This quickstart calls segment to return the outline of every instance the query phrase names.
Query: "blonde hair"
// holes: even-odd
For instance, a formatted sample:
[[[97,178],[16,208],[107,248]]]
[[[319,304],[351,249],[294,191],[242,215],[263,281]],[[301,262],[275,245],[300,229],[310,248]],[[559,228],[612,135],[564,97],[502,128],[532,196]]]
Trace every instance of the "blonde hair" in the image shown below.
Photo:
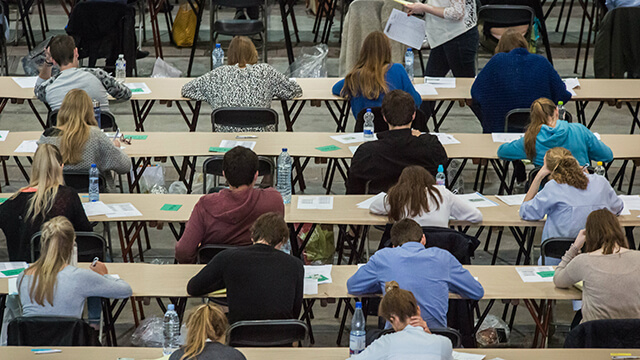
[[[97,126],[97,124],[93,110],[92,100],[84,90],[78,89],[73,89],[66,94],[59,110],[57,117],[57,126],[62,132],[60,139],[60,150],[64,164],[76,164],[82,161],[83,150],[85,145],[89,138],[90,126]]]
[[[559,147],[554,147],[556,148],[549,149],[546,154],[546,161],[547,167],[551,172],[549,177],[560,184],[567,184],[578,189],[586,190],[589,182],[587,177],[578,163],[569,150]]]
[[[31,198],[28,203],[25,221],[30,220],[32,223],[36,218],[41,217],[44,219],[53,206],[58,190],[59,186],[64,184],[62,169],[62,158],[58,149],[54,145],[46,144],[40,144],[35,152],[32,165],[31,178],[29,185],[18,190],[11,198],[16,197],[27,188],[37,188],[34,194]]]
[[[525,152],[528,158],[533,161],[536,156],[536,142],[537,136],[542,126],[547,124],[549,117],[553,117],[557,107],[552,101],[546,98],[539,98],[532,103],[530,110],[530,122],[524,136],[524,142]]]
[[[189,317],[187,323],[187,338],[184,347],[184,354],[181,358],[181,360],[195,359],[204,350],[207,340],[224,342],[226,333],[228,326],[228,321],[225,315],[219,307],[211,302],[200,306],[194,310]]]
[[[75,234],[73,226],[69,220],[61,215],[50,220],[42,225],[41,234],[41,254],[38,260],[25,271],[25,275],[32,275],[31,287],[29,291],[30,298],[39,305],[44,306],[45,299],[52,307],[54,304],[54,292],[58,274],[65,266],[69,264],[72,256],[75,239]]]
[[[258,53],[251,39],[245,36],[235,36],[232,40],[229,46],[228,55],[228,64],[233,65],[238,64],[239,67],[244,67],[248,64],[255,65],[258,61]]]
[[[389,89],[385,77],[388,68],[391,63],[391,48],[389,39],[383,32],[376,31],[369,34],[365,39],[362,45],[358,60],[351,71],[345,76],[343,89],[341,95],[345,97],[350,97],[363,96],[368,99],[376,99],[382,94],[388,92]]]

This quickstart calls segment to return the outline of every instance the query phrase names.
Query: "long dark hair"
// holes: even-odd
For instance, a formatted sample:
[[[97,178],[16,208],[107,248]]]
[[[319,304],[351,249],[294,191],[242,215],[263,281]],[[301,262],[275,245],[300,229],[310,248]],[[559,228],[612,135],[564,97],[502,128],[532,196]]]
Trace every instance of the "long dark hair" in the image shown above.
[[[439,209],[442,199],[442,195],[439,190],[435,187],[436,183],[435,179],[427,170],[420,166],[408,166],[402,172],[397,183],[389,189],[387,196],[389,207],[388,218],[393,222],[398,221],[404,218],[418,216],[420,213],[432,211],[429,207],[429,198],[433,198],[436,204],[436,210]]]

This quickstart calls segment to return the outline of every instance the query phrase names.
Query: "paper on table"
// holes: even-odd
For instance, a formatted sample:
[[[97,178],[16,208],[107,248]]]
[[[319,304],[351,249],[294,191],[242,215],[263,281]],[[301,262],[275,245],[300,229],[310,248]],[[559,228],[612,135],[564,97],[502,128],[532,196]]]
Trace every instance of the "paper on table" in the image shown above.
[[[357,146],[349,146],[349,150],[353,153],[351,154],[354,155],[359,146],[360,145],[355,145]]]
[[[619,197],[623,200],[624,204],[624,208],[630,210],[640,210],[640,195],[619,195]]]
[[[426,83],[422,83],[424,84],[415,84],[414,87],[417,92],[421,95],[423,96],[427,96],[438,95],[437,91],[433,85]]]
[[[630,210],[625,207],[620,213],[619,215],[631,215],[631,214]]]
[[[0,141],[5,141],[10,131],[6,130],[0,130]]]
[[[437,136],[439,141],[442,145],[455,144],[460,144],[460,141],[456,139],[453,135],[445,133],[433,133],[432,131],[431,135],[433,135]]]
[[[349,133],[347,134],[330,136],[330,139],[331,138],[341,143],[346,144],[354,143],[363,142],[365,141],[364,137],[364,133]],[[377,139],[377,137],[374,133],[374,139],[378,140]]]
[[[113,279],[117,280],[121,279],[119,275],[117,274],[105,274],[109,277]]]
[[[123,217],[131,217],[142,216],[142,213],[135,208],[133,204],[129,203],[122,203],[118,204],[109,204],[107,205],[111,211],[105,215],[110,218]]]
[[[30,77],[12,77],[13,80],[22,88],[33,88],[35,87],[38,76],[32,76]]]
[[[219,146],[221,148],[228,148],[230,149],[235,147],[238,146],[244,147],[253,150],[257,142],[253,141],[244,141],[226,140],[222,140]]]
[[[305,274],[305,278],[317,279],[319,285],[321,284],[332,283],[331,270],[332,272],[332,265],[316,265],[318,266],[310,265],[304,265]]]
[[[406,15],[408,14],[397,9],[393,9],[385,26],[384,33],[391,39],[413,48],[420,49],[424,40],[425,34],[425,21],[413,16]]]
[[[492,138],[493,142],[502,143],[508,143],[519,139],[523,137],[524,137],[524,133],[492,133]]]
[[[14,151],[14,152],[19,153],[35,153],[38,147],[37,140],[24,140]]]
[[[29,265],[25,262],[0,262],[0,278],[15,277],[22,271],[18,270],[25,270]]]
[[[367,264],[365,263],[359,263],[358,265],[357,263],[357,268],[359,269],[363,266]]]
[[[490,200],[483,195],[478,192],[468,194],[460,194],[454,195],[468,202],[473,206],[477,208],[484,207],[488,207],[499,206],[498,204]]]
[[[305,278],[304,280],[303,289],[303,293],[306,295],[314,295],[318,294],[318,280],[313,278]]]
[[[8,295],[16,295],[18,294],[17,283],[17,277],[13,277],[8,279]]]
[[[510,206],[517,205],[521,205],[524,201],[526,194],[518,194],[516,195],[497,195],[496,197],[506,204]]]
[[[87,202],[82,204],[85,211],[86,216],[88,217],[101,215],[105,215],[112,212],[110,208],[105,204],[101,201],[97,201],[93,202]]]
[[[369,209],[372,203],[380,198],[384,198],[385,195],[386,197],[386,193],[385,192],[381,192],[376,195],[372,197],[357,204],[357,207],[361,209]]]
[[[573,96],[577,96],[577,94],[573,89],[580,86],[579,80],[576,78],[569,78],[563,80],[565,84],[567,91]]]
[[[125,83],[124,85],[130,89],[133,95],[140,94],[150,94],[151,92],[150,88],[145,84],[147,83]]]
[[[425,76],[424,80],[426,84],[427,83],[430,84],[435,88],[455,88],[456,86],[456,78],[450,77],[433,77]]]
[[[599,133],[595,132],[593,132],[594,136],[599,140],[601,140],[601,135]]]
[[[516,267],[516,270],[523,282],[553,282],[553,276],[547,277],[542,277],[538,272],[545,272],[549,271],[553,272],[554,268],[551,266],[541,266],[537,267]]]
[[[298,196],[298,204],[297,209],[312,209],[329,210],[333,209],[333,196]]]
[[[487,356],[485,355],[479,354],[461,353],[463,352],[452,351],[452,356],[454,360],[482,360]]]

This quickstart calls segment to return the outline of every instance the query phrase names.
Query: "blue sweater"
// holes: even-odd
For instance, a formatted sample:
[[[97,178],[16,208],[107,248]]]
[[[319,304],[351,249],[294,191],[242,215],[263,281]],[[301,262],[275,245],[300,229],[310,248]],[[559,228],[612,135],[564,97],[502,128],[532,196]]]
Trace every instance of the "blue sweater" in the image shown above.
[[[388,69],[385,75],[385,79],[388,85],[389,91],[398,89],[409,93],[414,99],[417,108],[420,105],[422,101],[420,94],[415,89],[412,82],[402,64],[394,63]],[[380,94],[377,99],[368,99],[361,95],[352,97],[350,101],[353,114],[356,119],[359,112],[363,109],[381,106],[384,94]],[[344,78],[334,85],[332,91],[334,95],[340,96],[344,85]]]
[[[525,48],[517,48],[508,53],[499,53],[494,55],[478,75],[471,88],[471,95],[475,105],[480,107],[482,118],[483,133],[504,132],[504,123],[506,114],[511,110],[517,108],[529,108],[536,99],[543,97],[550,99],[555,103],[559,101],[566,102],[571,99],[571,95],[560,77],[548,60],[539,55],[531,54]]]
[[[551,127],[547,125],[542,126],[536,138],[536,156],[532,163],[538,166],[544,165],[544,157],[547,151],[554,147],[562,147],[570,151],[581,165],[589,165],[591,160],[597,161],[608,162],[613,160],[612,150],[595,136],[590,130],[583,125],[576,123],[568,123],[562,120],[558,120],[555,127]],[[498,155],[501,159],[512,160],[519,160],[527,158],[524,146],[524,137],[520,139],[501,145],[498,150]]]

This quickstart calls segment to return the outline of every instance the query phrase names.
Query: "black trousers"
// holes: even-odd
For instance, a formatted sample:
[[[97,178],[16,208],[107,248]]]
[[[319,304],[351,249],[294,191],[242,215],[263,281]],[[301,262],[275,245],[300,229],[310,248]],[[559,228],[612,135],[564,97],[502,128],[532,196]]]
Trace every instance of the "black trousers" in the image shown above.
[[[464,33],[430,50],[425,72],[426,76],[445,77],[450,70],[454,77],[474,77],[476,74],[476,57],[479,41],[479,36],[477,27],[473,27]]]

